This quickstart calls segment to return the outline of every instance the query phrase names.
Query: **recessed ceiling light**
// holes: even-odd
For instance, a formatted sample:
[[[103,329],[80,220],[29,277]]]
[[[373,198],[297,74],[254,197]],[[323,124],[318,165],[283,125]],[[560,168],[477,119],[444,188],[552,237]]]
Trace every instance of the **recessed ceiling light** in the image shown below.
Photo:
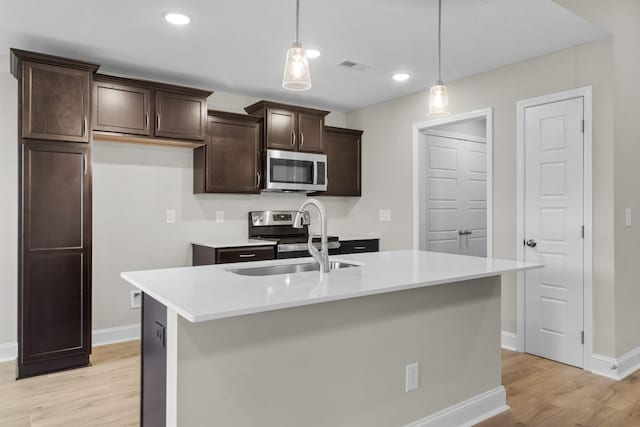
[[[306,54],[308,58],[312,59],[317,58],[320,56],[320,52],[318,50],[312,49],[306,49]]]
[[[172,12],[170,13],[165,13],[164,17],[166,21],[175,25],[184,25],[189,24],[191,19],[186,15],[179,13]]]
[[[397,81],[398,82],[402,82],[408,80],[411,76],[407,73],[396,73],[392,75],[393,80]]]

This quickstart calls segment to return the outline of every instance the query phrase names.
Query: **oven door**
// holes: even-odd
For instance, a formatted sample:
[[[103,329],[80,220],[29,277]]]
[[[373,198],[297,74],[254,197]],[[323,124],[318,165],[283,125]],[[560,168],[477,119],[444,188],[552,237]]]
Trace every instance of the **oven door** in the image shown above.
[[[279,150],[267,150],[266,181],[266,190],[271,191],[299,191],[303,192],[326,191],[326,155],[283,151]]]

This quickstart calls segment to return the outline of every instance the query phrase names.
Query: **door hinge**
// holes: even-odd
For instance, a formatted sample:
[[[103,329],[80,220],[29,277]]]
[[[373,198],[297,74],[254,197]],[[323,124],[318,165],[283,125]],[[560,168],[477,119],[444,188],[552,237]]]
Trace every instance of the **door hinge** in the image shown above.
[[[581,130],[583,134],[585,131],[585,121],[584,118],[581,122]]]
[[[581,344],[584,344],[585,342],[584,335],[584,331],[585,330],[581,331]]]
[[[584,240],[585,234],[585,228],[583,224],[581,227],[581,236]]]

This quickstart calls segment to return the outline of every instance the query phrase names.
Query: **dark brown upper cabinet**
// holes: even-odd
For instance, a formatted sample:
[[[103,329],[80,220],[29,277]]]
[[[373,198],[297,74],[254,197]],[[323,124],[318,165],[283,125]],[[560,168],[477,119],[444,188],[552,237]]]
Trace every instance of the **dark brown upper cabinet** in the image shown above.
[[[291,105],[277,103],[263,100],[245,108],[247,113],[264,118],[264,137],[266,148],[271,149],[324,153],[324,118],[330,112]]]
[[[298,113],[298,127],[300,138],[298,146],[300,151],[306,151],[323,153],[325,152],[324,139],[324,117],[317,114],[302,113]]]
[[[213,92],[203,90],[151,81],[134,79],[99,74],[95,74],[93,86],[93,139],[134,143],[145,143],[191,147],[201,146],[206,136],[207,99]]]
[[[148,88],[105,81],[95,80],[93,84],[93,130],[147,136],[151,136],[151,102],[152,90]]]
[[[206,135],[207,121],[207,102],[206,97],[162,90],[155,91],[155,110],[156,114],[155,131],[155,136],[177,139],[200,140],[204,140]]]
[[[19,104],[21,112],[21,137],[31,139],[40,139],[52,141],[90,142],[90,107],[91,75],[98,67],[97,65],[41,54],[11,49],[12,72],[21,83]]]
[[[343,196],[361,196],[361,159],[362,131],[331,127],[325,127],[325,148],[327,156],[327,174],[328,178],[327,191],[318,195]]]
[[[206,144],[194,150],[194,193],[259,193],[261,186],[261,134],[262,118],[253,116],[216,111],[209,111]]]

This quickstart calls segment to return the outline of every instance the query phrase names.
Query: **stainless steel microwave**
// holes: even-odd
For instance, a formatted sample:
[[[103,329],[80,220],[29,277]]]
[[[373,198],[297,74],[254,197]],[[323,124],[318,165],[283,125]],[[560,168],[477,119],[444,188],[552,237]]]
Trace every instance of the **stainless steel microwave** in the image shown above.
[[[324,154],[318,154],[288,151],[278,150],[267,150],[266,167],[266,176],[265,189],[268,191],[291,191],[304,192],[327,191],[327,156]]]

